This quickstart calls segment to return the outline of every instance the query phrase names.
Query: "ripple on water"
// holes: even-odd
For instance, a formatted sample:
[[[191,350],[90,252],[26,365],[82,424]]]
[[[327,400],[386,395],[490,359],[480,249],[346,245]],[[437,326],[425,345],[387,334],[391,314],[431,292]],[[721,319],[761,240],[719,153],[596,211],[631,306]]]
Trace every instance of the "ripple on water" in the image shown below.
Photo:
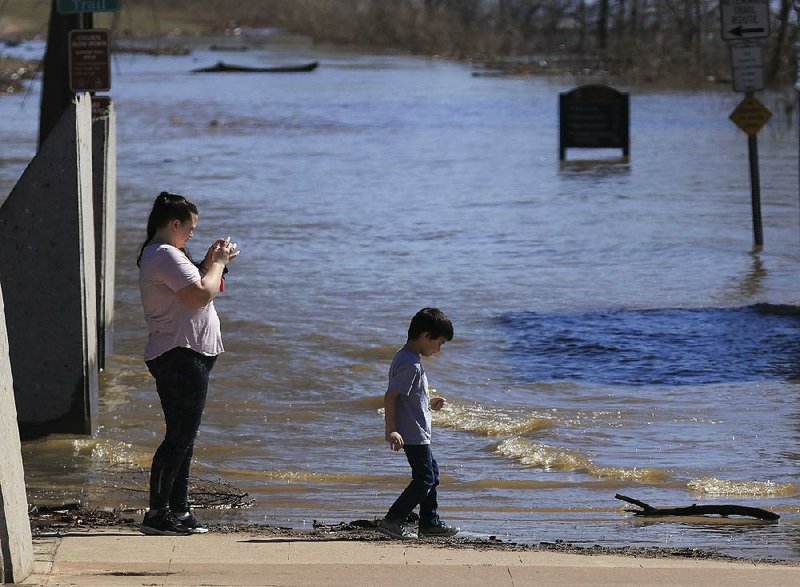
[[[787,312],[785,307],[754,305],[734,308],[653,309],[644,310],[630,309],[571,312],[515,312],[502,315],[498,320],[508,334],[507,353],[521,377],[528,381],[565,380],[637,385],[682,385],[800,378],[800,312]]]
[[[495,450],[496,453],[515,460],[522,464],[531,467],[566,472],[580,472],[594,477],[609,478],[646,483],[662,483],[670,477],[667,472],[657,468],[641,468],[601,466],[595,463],[587,456],[578,451],[534,442],[520,437],[515,437],[502,441]]]
[[[688,481],[687,486],[693,494],[708,496],[722,496],[726,495],[733,496],[770,497],[787,497],[797,495],[800,488],[796,483],[778,483],[770,481],[739,481],[719,479],[711,477],[704,477]]]

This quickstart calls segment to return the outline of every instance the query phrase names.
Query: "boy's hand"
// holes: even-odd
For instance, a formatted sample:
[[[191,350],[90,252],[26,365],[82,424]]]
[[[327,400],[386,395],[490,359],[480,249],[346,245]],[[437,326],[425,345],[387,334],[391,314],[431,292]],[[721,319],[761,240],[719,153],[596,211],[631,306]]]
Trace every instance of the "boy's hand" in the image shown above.
[[[386,438],[390,445],[390,448],[395,451],[399,451],[404,445],[404,441],[402,437],[398,432],[394,431],[387,435]]]
[[[436,396],[430,399],[430,408],[435,411],[440,410],[444,405],[446,401],[443,397]]]

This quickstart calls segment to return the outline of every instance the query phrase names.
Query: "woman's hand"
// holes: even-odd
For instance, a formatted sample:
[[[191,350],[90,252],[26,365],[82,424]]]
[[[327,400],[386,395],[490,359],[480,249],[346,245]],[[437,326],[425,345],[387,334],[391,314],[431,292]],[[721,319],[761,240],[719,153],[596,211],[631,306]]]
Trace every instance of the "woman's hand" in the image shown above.
[[[445,398],[438,396],[430,398],[430,408],[434,411],[440,411],[446,402]]]
[[[201,264],[201,266],[204,271],[208,271],[213,261],[215,250],[226,240],[222,239],[216,239],[209,248]]]
[[[231,243],[229,237],[226,239],[218,239],[210,246],[202,263],[202,267],[207,271],[214,262],[221,262],[225,267],[232,260],[239,256],[240,251],[236,250],[238,246],[237,243]]]
[[[177,296],[182,303],[191,308],[198,309],[212,301],[221,288],[223,274],[228,263],[239,255],[236,243],[231,243],[229,239],[217,239],[208,250],[206,256],[200,266],[205,273],[201,276],[201,280],[176,291]]]

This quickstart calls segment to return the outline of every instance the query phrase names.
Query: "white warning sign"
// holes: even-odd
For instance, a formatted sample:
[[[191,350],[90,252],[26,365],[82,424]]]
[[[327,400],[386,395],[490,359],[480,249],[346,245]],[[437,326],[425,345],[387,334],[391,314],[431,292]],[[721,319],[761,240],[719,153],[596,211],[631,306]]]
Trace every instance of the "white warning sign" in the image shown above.
[[[770,19],[768,0],[720,0],[721,34],[723,40],[730,41],[763,38],[768,37]]]

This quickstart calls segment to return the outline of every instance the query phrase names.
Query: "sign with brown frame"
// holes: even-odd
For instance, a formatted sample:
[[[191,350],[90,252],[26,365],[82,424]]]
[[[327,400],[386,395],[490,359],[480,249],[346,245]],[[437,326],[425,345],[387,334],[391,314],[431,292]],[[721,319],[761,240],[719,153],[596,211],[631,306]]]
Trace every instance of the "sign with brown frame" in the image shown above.
[[[109,91],[111,78],[109,31],[105,29],[81,29],[70,31],[68,36],[69,54],[69,82],[73,92],[95,91]]]

